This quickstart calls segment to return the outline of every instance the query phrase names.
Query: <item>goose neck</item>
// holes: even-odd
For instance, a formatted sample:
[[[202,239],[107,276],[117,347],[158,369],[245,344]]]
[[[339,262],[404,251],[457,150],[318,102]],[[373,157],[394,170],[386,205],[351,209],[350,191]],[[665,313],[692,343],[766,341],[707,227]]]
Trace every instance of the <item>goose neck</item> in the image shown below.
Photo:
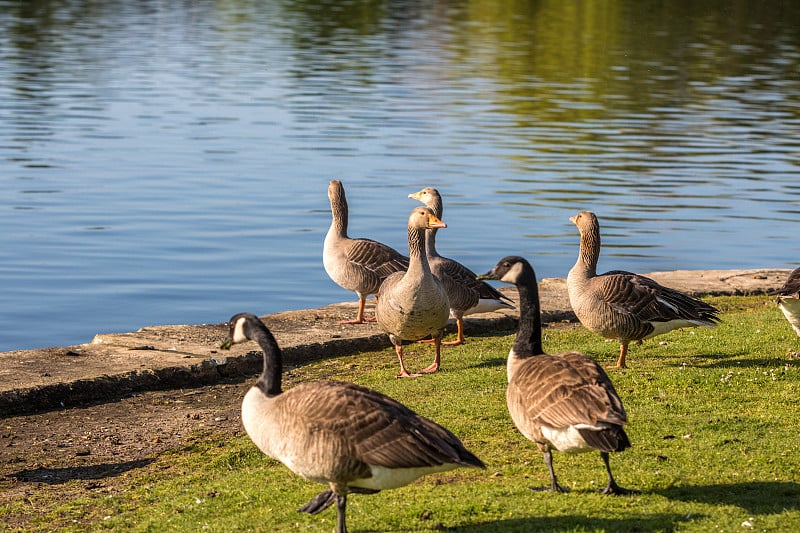
[[[282,368],[282,353],[274,337],[270,331],[264,328],[253,328],[253,331],[249,332],[248,337],[257,342],[263,351],[263,367],[262,372],[257,381],[256,386],[260,388],[267,396],[275,396],[282,392],[281,386]]]
[[[438,229],[433,228],[426,230],[425,238],[425,252],[428,258],[435,257],[437,256],[435,245],[435,240]]]
[[[435,240],[438,229],[436,228],[426,230],[426,240],[425,247],[428,257],[436,257],[437,255],[435,244]],[[442,219],[443,217],[443,203],[438,193],[434,195],[433,199],[426,204],[427,206],[437,218]]]
[[[330,229],[330,232],[335,232],[338,236],[346,237],[348,228],[348,206],[344,196],[334,195],[330,199],[332,218]]]
[[[430,273],[430,268],[427,257],[426,248],[426,230],[413,227],[408,227],[409,262],[409,271],[420,271],[423,273]]]
[[[517,285],[519,295],[520,315],[517,336],[511,352],[518,357],[525,357],[543,354],[542,337],[542,328],[538,288],[535,274],[533,274]]]
[[[596,275],[596,270],[600,252],[601,244],[600,239],[599,228],[593,227],[582,232],[581,235],[578,262],[575,266],[579,266],[590,276]]]

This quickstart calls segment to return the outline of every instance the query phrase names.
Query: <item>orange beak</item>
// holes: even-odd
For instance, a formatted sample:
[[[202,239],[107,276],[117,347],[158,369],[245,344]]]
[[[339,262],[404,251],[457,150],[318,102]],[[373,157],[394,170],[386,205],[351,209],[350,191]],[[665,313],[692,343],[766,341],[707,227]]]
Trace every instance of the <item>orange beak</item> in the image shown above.
[[[437,217],[431,213],[428,216],[428,228],[445,228],[448,226]]]

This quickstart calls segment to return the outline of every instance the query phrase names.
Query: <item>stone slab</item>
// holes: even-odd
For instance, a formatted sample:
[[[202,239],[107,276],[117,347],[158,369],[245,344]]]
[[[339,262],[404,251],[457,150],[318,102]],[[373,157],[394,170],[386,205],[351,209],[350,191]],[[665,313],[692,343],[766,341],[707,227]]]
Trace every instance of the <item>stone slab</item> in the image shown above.
[[[260,370],[262,362],[260,351],[253,342],[235,346],[229,351],[222,352],[217,348],[226,335],[223,324],[153,326],[127,333],[99,334],[85,344],[0,353],[0,417],[93,402],[108,401],[136,391],[197,386],[215,382],[227,377],[252,374]],[[373,323],[357,325],[340,325],[337,320],[355,317],[357,304],[353,301],[307,310],[282,312],[262,317],[283,349],[287,365],[297,365],[322,358],[389,347],[388,337]],[[764,293],[782,287],[790,269],[755,269],[751,270],[733,270],[653,272],[648,275],[660,283],[696,295],[744,295]],[[565,278],[545,278],[540,281],[540,298],[544,322],[575,321],[567,295]],[[467,334],[501,329],[511,331],[516,327],[516,310],[505,311],[467,317]],[[502,291],[516,302],[517,296],[514,287],[501,287]]]

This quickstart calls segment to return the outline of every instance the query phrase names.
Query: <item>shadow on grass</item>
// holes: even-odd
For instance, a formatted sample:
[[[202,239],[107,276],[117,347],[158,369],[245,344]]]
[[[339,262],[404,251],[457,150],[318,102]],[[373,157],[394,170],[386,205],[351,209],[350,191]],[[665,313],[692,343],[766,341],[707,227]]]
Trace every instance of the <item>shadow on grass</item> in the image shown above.
[[[694,486],[682,486],[652,491],[672,500],[717,505],[730,505],[739,507],[746,510],[751,514],[772,514],[779,513],[785,510],[795,510],[800,509],[800,484],[789,482],[757,482]]]
[[[486,359],[482,360],[479,364],[472,365],[472,368],[490,368],[502,366],[506,366],[507,360],[505,357],[493,357],[495,358]]]
[[[691,519],[684,514],[654,514],[649,516],[622,518],[593,518],[581,515],[549,516],[503,520],[480,523],[457,527],[439,527],[443,531],[458,533],[528,533],[532,532],[589,531],[644,532],[657,531],[667,533],[671,533],[679,529],[681,523],[705,518],[704,514],[692,514]],[[367,533],[387,533],[383,530],[359,530]]]
[[[724,359],[719,355],[704,355],[701,357],[706,357],[710,359],[717,359],[714,363],[696,365],[697,367],[704,368],[756,368],[765,367],[776,368],[784,366],[790,360],[785,357],[757,358],[732,358],[737,356],[730,356],[730,358]]]
[[[44,483],[54,485],[65,483],[72,480],[94,480],[117,476],[127,471],[144,467],[152,463],[154,459],[142,459],[117,463],[107,463],[75,467],[51,468],[38,468],[25,470],[9,475],[19,481]]]
[[[683,514],[655,514],[651,516],[623,518],[592,518],[578,515],[550,517],[546,516],[524,519],[502,520],[453,528],[447,528],[443,530],[462,533],[479,532],[495,532],[502,533],[560,531],[591,530],[600,531],[651,532],[649,531],[672,532],[679,528],[679,524],[690,520]],[[700,515],[693,515],[691,520],[704,518]]]

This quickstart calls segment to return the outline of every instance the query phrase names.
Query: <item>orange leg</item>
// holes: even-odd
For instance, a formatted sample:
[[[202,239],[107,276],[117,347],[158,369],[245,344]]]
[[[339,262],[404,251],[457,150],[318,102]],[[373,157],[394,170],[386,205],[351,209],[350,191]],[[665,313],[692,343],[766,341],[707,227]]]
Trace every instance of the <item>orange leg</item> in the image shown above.
[[[626,358],[628,346],[628,341],[620,344],[620,354],[616,365],[608,368],[614,368],[619,369],[626,368]]]
[[[455,346],[464,344],[465,340],[464,333],[464,329],[463,318],[459,318],[456,320],[457,328],[457,339],[453,341],[444,342],[441,344],[448,346]]]
[[[369,319],[364,317],[365,302],[366,298],[365,296],[359,296],[359,304],[357,316],[355,320],[345,320],[339,321],[339,324],[360,324],[366,322],[373,322],[376,320],[374,317]]]
[[[396,375],[396,378],[412,378],[421,376],[421,374],[415,373],[409,373],[406,368],[404,364],[402,352],[402,345],[398,344],[399,345],[395,345],[395,350],[399,360],[401,372]]]
[[[373,315],[372,317],[368,318],[364,318],[362,319],[366,322],[377,322],[377,320],[376,316]],[[374,297],[376,303],[376,305],[378,301],[378,297],[376,293]],[[363,309],[362,311],[362,318],[363,316]]]
[[[431,373],[435,372],[439,369],[440,365],[441,341],[441,335],[434,338],[435,350],[435,358],[433,363],[429,366],[422,370],[421,372],[426,373]]]
[[[457,325],[457,339],[452,341],[442,341],[442,346],[455,346],[464,344],[465,340],[463,322],[463,318],[461,319],[457,319],[456,323]],[[433,344],[437,341],[434,339],[425,339],[418,341],[422,343]]]

